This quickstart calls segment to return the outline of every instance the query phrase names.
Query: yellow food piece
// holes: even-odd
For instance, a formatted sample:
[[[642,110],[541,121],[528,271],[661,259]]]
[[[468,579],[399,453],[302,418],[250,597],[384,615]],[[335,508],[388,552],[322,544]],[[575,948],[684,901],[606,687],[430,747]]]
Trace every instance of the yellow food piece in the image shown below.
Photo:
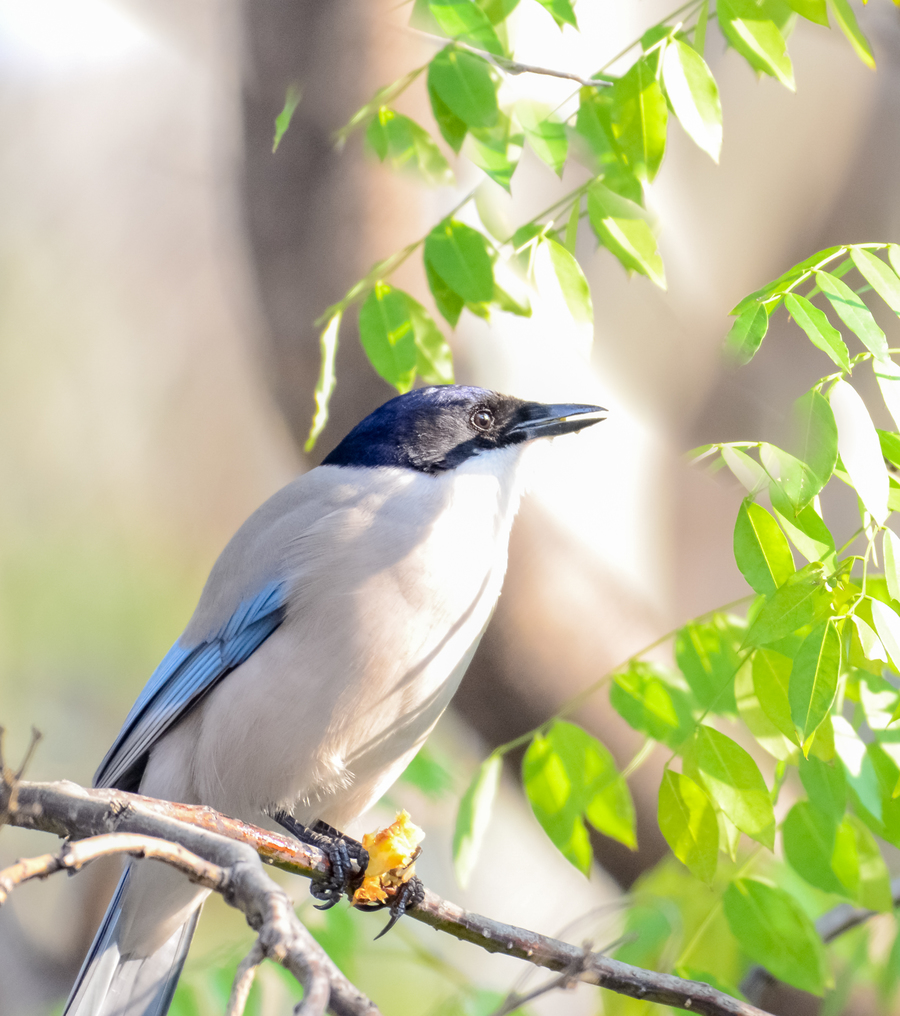
[[[394,895],[398,888],[415,876],[415,860],[421,849],[419,845],[424,838],[424,832],[411,821],[408,813],[403,809],[397,816],[394,822],[386,828],[363,836],[362,843],[369,855],[369,863],[362,883],[353,896],[353,904],[384,902]]]

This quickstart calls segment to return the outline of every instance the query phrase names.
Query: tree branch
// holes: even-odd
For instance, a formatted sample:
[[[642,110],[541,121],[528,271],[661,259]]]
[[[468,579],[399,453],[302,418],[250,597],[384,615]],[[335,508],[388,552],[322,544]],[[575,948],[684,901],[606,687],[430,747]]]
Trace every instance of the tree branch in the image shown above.
[[[376,1014],[375,1006],[352,986],[319,949],[296,918],[284,893],[265,876],[258,859],[312,879],[327,876],[330,863],[321,851],[281,835],[231,819],[205,807],[175,804],[109,789],[87,790],[70,782],[36,783],[22,781],[13,789],[6,783],[0,784],[0,810],[13,825],[50,832],[65,837],[101,836],[115,832],[137,834],[172,841],[215,865],[253,870],[254,879],[240,899],[230,885],[223,893],[227,901],[243,909],[251,926],[260,929],[260,943],[266,954],[315,984],[330,983],[330,1010],[341,1015]],[[708,1016],[766,1016],[762,1010],[716,990],[709,985],[639,968],[561,941],[468,912],[426,890],[424,901],[408,914],[414,919],[492,952],[500,952],[631,997],[679,1007]],[[259,900],[271,897],[279,900],[279,934],[300,935],[311,944],[281,958],[276,941],[270,943],[261,932],[264,922]],[[316,957],[327,975],[316,979],[316,971],[294,966],[293,956]],[[241,967],[241,978],[247,977],[254,964],[249,956]]]

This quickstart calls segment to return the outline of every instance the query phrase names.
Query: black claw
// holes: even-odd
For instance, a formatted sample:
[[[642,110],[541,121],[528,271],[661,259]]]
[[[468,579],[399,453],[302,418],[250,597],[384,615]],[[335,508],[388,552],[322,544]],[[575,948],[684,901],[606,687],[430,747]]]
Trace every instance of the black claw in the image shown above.
[[[330,861],[331,873],[327,878],[317,882],[313,881],[310,886],[310,894],[322,903],[316,905],[316,909],[327,910],[334,906],[345,894],[350,896],[361,882],[368,864],[368,853],[359,842],[345,836],[333,827],[319,820],[313,828],[306,827],[286,812],[280,811],[272,815],[273,819],[299,841],[320,848]]]
[[[374,939],[377,940],[389,932],[409,909],[413,909],[423,901],[425,894],[424,885],[417,876],[413,876],[410,880],[403,885],[390,906],[390,919],[387,925]]]

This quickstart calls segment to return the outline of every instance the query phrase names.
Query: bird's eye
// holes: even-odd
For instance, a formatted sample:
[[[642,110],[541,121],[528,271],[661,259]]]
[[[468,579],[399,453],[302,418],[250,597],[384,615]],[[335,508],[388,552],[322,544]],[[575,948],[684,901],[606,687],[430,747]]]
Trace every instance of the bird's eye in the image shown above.
[[[474,411],[471,418],[471,422],[473,427],[478,430],[484,432],[490,431],[494,424],[494,413],[489,409],[482,407]]]

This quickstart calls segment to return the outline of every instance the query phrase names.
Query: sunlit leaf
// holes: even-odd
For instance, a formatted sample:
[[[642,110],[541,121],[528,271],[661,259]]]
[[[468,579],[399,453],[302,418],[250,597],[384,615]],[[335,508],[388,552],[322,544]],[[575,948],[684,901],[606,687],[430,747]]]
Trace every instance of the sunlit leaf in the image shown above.
[[[498,56],[504,56],[504,48],[489,18],[473,0],[430,0],[429,5],[430,11],[443,34],[452,39],[462,41]]]
[[[886,865],[873,836],[857,816],[847,815],[838,829],[832,864],[834,870],[851,896],[861,907],[878,911],[890,911],[893,906],[891,895],[890,878]]]
[[[660,788],[658,807],[658,825],[672,852],[698,878],[707,883],[712,881],[716,871],[718,852],[718,826],[715,809],[703,789],[687,776],[666,770]]]
[[[275,153],[290,125],[294,113],[302,98],[302,90],[298,83],[291,83],[287,88],[284,106],[276,118],[272,152]]]
[[[816,283],[828,299],[838,315],[850,329],[877,358],[886,359],[888,355],[888,344],[884,333],[861,298],[840,279],[833,274],[818,270],[815,274]]]
[[[576,253],[578,229],[580,221],[581,201],[581,196],[577,197],[572,206],[565,230],[564,243],[565,249],[574,257]],[[591,311],[591,318],[593,321],[593,314]]]
[[[838,449],[837,444],[837,427],[830,404],[818,390],[812,389],[795,401],[792,414],[796,437],[794,451],[797,457],[808,466],[816,478],[820,489],[828,482],[836,465]]]
[[[453,328],[457,324],[465,302],[440,276],[434,269],[432,265],[426,259],[425,264],[427,280],[438,310]]]
[[[792,719],[788,694],[790,674],[792,666],[791,659],[772,649],[759,649],[753,656],[751,673],[754,690],[764,712],[776,728],[793,743],[797,744],[796,729]]]
[[[770,754],[779,760],[796,762],[798,752],[793,725],[790,721],[790,715],[785,685],[784,700],[790,736],[786,736],[772,721],[760,702],[753,680],[753,667],[756,653],[753,661],[746,661],[739,670],[735,680],[735,696],[739,715],[760,745]]]
[[[739,480],[752,497],[769,484],[769,477],[763,466],[741,449],[725,445],[722,449],[722,458],[735,477]]]
[[[862,399],[846,381],[838,380],[829,394],[829,399],[838,427],[838,446],[842,462],[863,504],[879,525],[883,524],[888,514],[889,479],[882,455],[877,433]]]
[[[593,324],[593,309],[589,285],[575,257],[565,247],[548,237],[543,240],[550,255],[550,259],[568,309],[576,322],[591,325]]]
[[[890,606],[874,598],[869,601],[876,632],[895,668],[900,664],[900,617]]]
[[[891,598],[900,601],[900,539],[891,529],[885,529],[883,539],[883,552],[885,577]]]
[[[849,353],[840,332],[831,325],[825,313],[800,294],[790,293],[785,296],[785,307],[813,344],[824,352],[844,371],[850,371]]]
[[[515,128],[512,120],[505,113],[500,113],[495,124],[488,128],[471,127],[465,154],[495,182],[506,190],[510,190],[511,180],[519,161],[525,136]]]
[[[319,375],[314,393],[315,409],[310,431],[304,446],[304,451],[309,454],[328,421],[330,398],[336,384],[335,369],[335,361],[342,313],[338,311],[330,319],[320,336],[321,365]]]
[[[359,324],[360,341],[375,371],[401,393],[410,390],[415,376],[417,353],[413,324],[405,294],[383,282],[378,282],[360,309]]]
[[[685,690],[673,684],[660,669],[649,663],[634,661],[625,672],[616,673],[610,689],[610,704],[635,729],[674,748],[679,747],[691,733],[693,722],[690,697]]]
[[[652,66],[646,58],[640,58],[632,66],[613,86],[611,120],[613,135],[631,170],[638,179],[652,181],[659,170],[665,150],[668,109]]]
[[[490,818],[502,769],[502,755],[491,755],[479,768],[460,802],[453,839],[453,856],[455,873],[459,885],[466,888],[477,861]]]
[[[568,860],[587,875],[593,854],[584,821],[584,816],[600,831],[632,848],[636,847],[634,810],[630,793],[609,752],[601,743],[574,724],[556,720],[546,735],[535,735],[523,761],[523,784],[534,814],[552,841]]]
[[[743,632],[730,626],[724,615],[715,615],[710,622],[691,622],[677,631],[675,642],[676,662],[702,708],[714,707],[719,711],[733,711],[736,707],[733,690],[733,681],[741,661],[737,649]]]
[[[768,316],[765,306],[754,302],[746,307],[736,318],[725,340],[725,350],[739,366],[749,362],[757,352],[768,329]]]
[[[562,28],[564,24],[569,24],[576,28],[578,27],[577,21],[571,0],[537,0],[551,15],[558,26]]]
[[[439,96],[429,81],[428,90],[433,115],[443,138],[455,152],[459,153],[468,131],[467,124],[454,113],[450,109]]]
[[[741,573],[755,592],[767,595],[774,592],[795,570],[793,560],[787,540],[774,519],[762,506],[745,499],[740,508],[735,527],[733,540],[735,560]]]
[[[813,756],[799,761],[799,774],[804,788],[810,800],[820,812],[827,814],[836,824],[844,814],[847,797],[846,782],[843,768],[837,763],[828,764]]]
[[[595,181],[588,190],[588,209],[590,222],[600,242],[616,255],[625,267],[639,272],[647,276],[661,288],[665,289],[666,285],[662,260],[659,254],[656,239],[645,210],[633,202],[615,193],[603,184]]]
[[[835,751],[844,768],[847,782],[864,808],[868,810],[877,821],[882,822],[882,799],[879,779],[865,745],[851,725],[843,716],[834,714],[831,718],[834,732]]]
[[[451,384],[454,379],[452,353],[442,333],[427,310],[410,296],[405,293],[411,321],[413,325],[417,356],[416,363],[416,374],[429,384]]]
[[[488,62],[479,56],[451,45],[440,52],[431,60],[428,73],[428,89],[438,96],[444,105],[469,128],[487,128],[496,124],[499,114],[496,95],[497,80],[496,75]]]
[[[762,646],[775,642],[799,628],[819,621],[830,609],[830,595],[825,585],[825,572],[821,563],[813,563],[794,573],[767,601],[754,620],[745,637],[745,645]]]
[[[773,808],[768,789],[758,767],[750,755],[733,740],[711,727],[699,725],[684,757],[684,772],[702,785],[714,803],[738,829],[771,849],[774,845],[775,823]]]
[[[828,27],[827,7],[826,0],[787,0],[790,7],[797,13],[808,20],[821,25]]]
[[[614,136],[612,124],[614,101],[609,88],[600,89],[586,86],[580,90],[580,105],[576,116],[575,131],[570,139],[571,149],[594,175],[602,176],[604,183],[609,189],[638,204],[643,204],[643,192],[642,185],[626,161],[624,153]]]
[[[718,162],[722,143],[722,111],[716,82],[702,56],[694,48],[676,38],[666,47],[663,62],[663,79],[667,95],[679,120],[686,131],[696,144]]]
[[[465,302],[473,303],[490,301],[494,288],[493,268],[485,237],[473,228],[452,218],[441,223],[426,237],[424,255],[426,264],[432,267],[442,281]]]
[[[394,171],[409,171],[431,186],[452,185],[454,181],[453,174],[448,163],[429,134],[411,119],[386,107],[381,107],[367,129],[366,140],[371,150],[383,161],[388,158]]]
[[[724,910],[731,930],[746,953],[778,979],[810,993],[821,996],[828,982],[827,961],[824,948],[812,922],[799,905],[787,892],[754,879],[735,879],[728,887],[723,898]]]
[[[765,442],[760,445],[760,456],[765,467],[771,478],[770,493],[774,507],[788,517],[802,510],[818,493],[822,485],[820,479],[806,463],[795,456],[772,444]]]
[[[870,43],[859,27],[857,20],[848,0],[828,0],[828,5],[836,22],[850,42],[853,48],[863,63],[871,69],[875,70],[875,61]]]
[[[793,868],[811,885],[830,893],[846,894],[847,890],[835,873],[831,864],[836,842],[837,827],[834,817],[815,808],[809,801],[802,801],[795,804],[787,816],[782,826],[782,837],[785,856]]]
[[[416,788],[428,798],[435,801],[446,797],[453,785],[453,778],[447,769],[427,747],[422,749],[415,755],[402,774],[400,780],[404,783]]]
[[[551,116],[549,111],[538,109],[534,103],[527,101],[521,101],[516,104],[516,117],[521,124],[526,138],[536,155],[552,169],[556,174],[561,176],[568,152],[568,139],[565,124]]]
[[[839,633],[833,619],[818,626],[807,636],[795,657],[790,679],[789,696],[792,717],[804,746],[804,754],[808,751],[807,742],[830,710],[836,692],[841,660],[841,642]]]
[[[762,7],[752,0],[718,0],[716,7],[719,24],[728,42],[757,70],[773,76],[790,89],[794,89],[793,72],[784,37],[775,22],[767,17]]]
[[[884,401],[898,429],[900,429],[900,367],[891,359],[876,360],[872,359],[872,368],[875,375]],[[889,455],[885,453],[885,457],[893,461]]]
[[[798,550],[809,562],[826,561],[835,554],[835,544],[831,533],[811,503],[800,512],[786,517],[775,508],[775,517],[790,540]]]
[[[853,247],[849,252],[855,265],[862,275],[895,313],[900,314],[900,278],[878,257],[870,251],[863,248]]]

